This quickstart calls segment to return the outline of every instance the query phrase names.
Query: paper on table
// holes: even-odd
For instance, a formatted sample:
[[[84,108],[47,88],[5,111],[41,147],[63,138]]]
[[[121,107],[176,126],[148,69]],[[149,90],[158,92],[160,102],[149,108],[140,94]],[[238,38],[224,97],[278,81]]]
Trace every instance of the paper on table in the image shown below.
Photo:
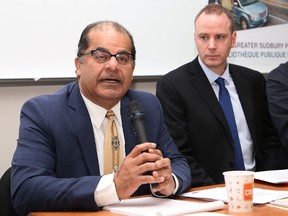
[[[285,199],[281,199],[270,202],[271,205],[277,206],[281,207],[288,208],[288,198],[283,198]]]
[[[188,214],[208,211],[212,211],[224,208],[224,204],[222,201],[218,201],[203,203],[178,200],[162,198],[148,197],[144,197],[142,198],[138,198],[123,200],[119,203],[106,206],[102,209],[113,212],[131,215],[138,216],[143,216],[147,215],[152,216],[161,216],[163,215],[168,216],[172,216]]]
[[[220,200],[226,203],[227,203],[227,197],[226,188],[224,187],[218,187],[214,188],[197,191],[189,192],[181,194],[180,196],[188,197],[193,198],[197,198],[209,200]],[[256,188],[254,188],[253,193],[253,203],[256,204],[263,204],[279,199],[288,197],[288,191],[280,191]]]
[[[284,169],[280,170],[273,170],[265,171],[255,172],[254,177],[255,179],[260,180],[271,183],[277,184],[284,183],[288,183],[288,169]]]
[[[196,213],[184,215],[185,216],[227,216],[227,214],[225,214],[214,212],[203,212],[199,213]]]

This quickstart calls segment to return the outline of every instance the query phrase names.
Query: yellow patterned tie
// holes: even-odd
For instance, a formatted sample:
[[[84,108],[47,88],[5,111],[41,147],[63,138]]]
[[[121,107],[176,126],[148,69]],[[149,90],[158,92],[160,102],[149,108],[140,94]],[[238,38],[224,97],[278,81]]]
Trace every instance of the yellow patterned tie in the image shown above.
[[[123,152],[121,144],[119,138],[118,133],[114,119],[115,114],[112,110],[108,110],[106,116],[107,119],[108,117],[108,122],[105,133],[104,155],[104,174],[108,174],[116,171],[118,168],[123,159]]]

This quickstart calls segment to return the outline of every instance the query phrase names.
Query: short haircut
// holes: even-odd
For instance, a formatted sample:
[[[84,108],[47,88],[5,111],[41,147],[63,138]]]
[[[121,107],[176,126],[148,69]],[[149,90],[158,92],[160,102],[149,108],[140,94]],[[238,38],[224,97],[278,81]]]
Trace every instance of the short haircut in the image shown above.
[[[220,4],[216,4],[212,3],[213,4],[208,4],[203,8],[200,11],[196,16],[194,22],[195,27],[196,27],[196,23],[200,15],[203,13],[210,15],[212,14],[221,15],[223,13],[227,16],[230,22],[230,30],[232,34],[235,30],[235,27],[233,17],[230,11],[225,8],[221,5]]]
[[[130,51],[132,55],[133,53],[134,59],[135,62],[136,58],[136,49],[134,44],[134,40],[132,36],[128,30],[118,23],[113,21],[100,21],[89,24],[85,29],[84,29],[81,35],[80,39],[78,43],[78,49],[77,56],[80,58],[89,46],[89,39],[88,35],[91,30],[99,30],[103,29],[103,27],[107,26],[111,26],[114,30],[120,33],[127,34],[127,35],[129,38],[131,43],[130,47],[131,51]]]

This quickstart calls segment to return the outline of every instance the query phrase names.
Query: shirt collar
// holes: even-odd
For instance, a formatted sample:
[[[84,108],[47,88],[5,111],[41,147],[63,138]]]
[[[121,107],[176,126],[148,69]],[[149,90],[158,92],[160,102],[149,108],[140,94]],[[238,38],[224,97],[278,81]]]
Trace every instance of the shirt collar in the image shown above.
[[[220,76],[207,67],[202,61],[198,55],[198,59],[199,63],[203,70],[211,85],[216,82],[215,81],[219,76],[220,78]],[[229,82],[231,79],[229,71],[229,65],[227,61],[227,65],[225,70],[222,76],[221,76],[225,81],[229,83]]]
[[[107,111],[106,109],[94,103],[84,96],[81,91],[81,95],[84,101],[90,115],[90,117],[93,123],[96,127],[100,128],[105,118]],[[111,109],[115,114],[115,120],[122,126],[121,114],[120,109],[120,101]]]

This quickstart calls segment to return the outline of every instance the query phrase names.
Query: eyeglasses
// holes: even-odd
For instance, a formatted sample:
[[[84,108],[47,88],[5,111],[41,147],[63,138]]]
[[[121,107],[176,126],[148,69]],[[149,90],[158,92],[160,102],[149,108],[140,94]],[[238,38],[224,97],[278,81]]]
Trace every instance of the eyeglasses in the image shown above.
[[[94,60],[98,63],[104,63],[108,62],[111,58],[111,57],[115,57],[117,61],[119,64],[124,66],[128,65],[132,63],[134,59],[134,55],[125,51],[122,51],[113,55],[109,52],[104,50],[96,49],[97,50],[92,50],[82,54],[82,55],[78,56],[80,57],[91,54]]]

